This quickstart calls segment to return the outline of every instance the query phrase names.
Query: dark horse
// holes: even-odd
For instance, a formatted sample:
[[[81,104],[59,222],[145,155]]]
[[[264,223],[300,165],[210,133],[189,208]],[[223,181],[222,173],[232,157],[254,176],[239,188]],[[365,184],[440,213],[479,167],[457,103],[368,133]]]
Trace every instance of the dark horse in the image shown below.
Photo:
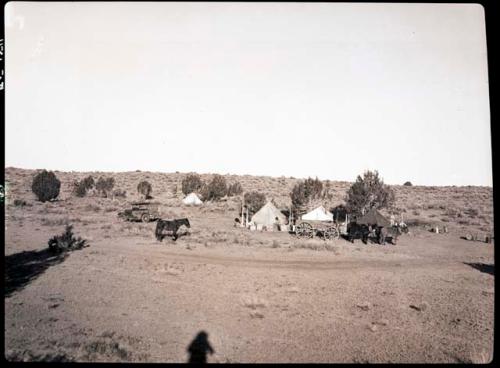
[[[361,239],[364,244],[367,244],[370,231],[368,226],[363,224],[359,224],[355,222],[352,222],[348,224],[347,229],[347,235],[348,241],[352,242],[353,244],[355,239]]]
[[[386,242],[387,238],[390,238],[390,242],[394,245],[396,245],[398,237],[404,233],[408,233],[408,228],[406,227],[396,226],[392,226],[390,227],[383,227],[379,229],[378,234],[378,240],[379,244],[384,245]]]
[[[184,225],[190,228],[190,224],[188,218],[181,218],[183,219],[165,220],[159,219],[156,226],[155,233],[157,240],[162,241],[165,236],[162,231],[171,231],[173,240],[177,240],[178,236],[177,232],[180,227]]]

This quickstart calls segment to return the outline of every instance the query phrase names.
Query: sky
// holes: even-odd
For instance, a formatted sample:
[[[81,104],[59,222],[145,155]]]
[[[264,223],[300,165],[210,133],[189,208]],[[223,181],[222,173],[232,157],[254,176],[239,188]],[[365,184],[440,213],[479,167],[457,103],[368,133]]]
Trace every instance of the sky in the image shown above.
[[[351,181],[367,170],[377,170],[387,184],[400,184],[410,180],[414,185],[492,185],[492,170],[486,39],[483,7],[476,4],[202,3],[11,2],[5,5],[6,167],[71,171],[127,171],[186,172],[306,177]]]

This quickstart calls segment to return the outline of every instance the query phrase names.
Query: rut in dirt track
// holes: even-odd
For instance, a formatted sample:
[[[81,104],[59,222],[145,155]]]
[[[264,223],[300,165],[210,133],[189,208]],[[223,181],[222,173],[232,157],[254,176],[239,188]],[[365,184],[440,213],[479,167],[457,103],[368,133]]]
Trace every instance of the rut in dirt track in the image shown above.
[[[179,250],[168,250],[164,248],[160,248],[143,243],[138,245],[142,251],[144,246],[150,246],[147,255],[157,258],[165,258],[188,262],[206,263],[227,266],[232,266],[252,268],[272,268],[291,269],[314,270],[345,270],[360,269],[387,270],[388,268],[397,269],[425,269],[448,268],[464,268],[463,262],[449,260],[445,261],[438,259],[402,259],[390,260],[382,259],[358,260],[354,259],[346,260],[341,259],[319,260],[289,259],[290,260],[270,259],[247,257],[237,257],[228,255],[208,254],[187,254]],[[120,247],[120,252],[142,257],[146,255],[143,251],[137,253],[137,249],[132,247]]]

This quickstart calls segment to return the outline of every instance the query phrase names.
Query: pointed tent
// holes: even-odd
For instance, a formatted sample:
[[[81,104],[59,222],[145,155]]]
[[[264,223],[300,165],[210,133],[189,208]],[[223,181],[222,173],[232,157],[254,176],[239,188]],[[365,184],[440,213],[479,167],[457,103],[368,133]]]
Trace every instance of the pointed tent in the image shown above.
[[[269,201],[256,213],[252,216],[251,220],[255,225],[259,225],[268,227],[273,226],[276,220],[274,219],[277,217],[279,222],[281,225],[286,224],[287,219],[274,205],[273,203]]]
[[[333,214],[325,210],[324,206],[320,206],[315,209],[302,216],[302,220],[317,221],[333,221]]]
[[[390,226],[390,221],[383,216],[380,212],[375,209],[371,209],[371,210],[367,212],[364,216],[357,221],[357,223],[362,224],[371,225],[375,225],[379,226],[388,227]]]
[[[194,205],[200,205],[203,203],[195,193],[191,193],[183,199],[183,203],[189,205],[189,204]]]

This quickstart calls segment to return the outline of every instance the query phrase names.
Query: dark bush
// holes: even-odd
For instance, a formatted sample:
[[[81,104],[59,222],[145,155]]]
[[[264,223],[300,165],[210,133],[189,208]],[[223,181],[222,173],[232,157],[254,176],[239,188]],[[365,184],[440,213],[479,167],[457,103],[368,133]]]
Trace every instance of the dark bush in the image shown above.
[[[313,179],[311,178],[307,178],[304,183],[305,187],[305,194],[308,199],[313,199],[320,198],[322,194],[323,186],[322,182],[317,178]]]
[[[266,198],[264,194],[259,192],[253,191],[245,193],[244,198],[244,204],[247,209],[248,207],[249,216],[251,216],[257,212],[260,208],[265,205],[266,201]]]
[[[300,182],[296,184],[295,184],[290,195],[292,204],[292,208],[295,215],[296,217],[298,213],[304,212],[304,207],[307,203],[308,199],[306,195],[305,185],[304,182]]]
[[[373,208],[378,209],[390,207],[395,201],[395,194],[389,186],[384,184],[377,171],[367,171],[363,174],[363,178],[358,176],[356,181],[349,189],[346,196],[346,206],[349,211],[355,214],[360,215]]]
[[[82,237],[75,238],[72,230],[73,226],[69,224],[65,227],[65,232],[61,235],[57,235],[51,238],[48,243],[49,246],[49,250],[58,253],[71,250],[80,249],[86,246],[86,240],[81,238]]]
[[[239,195],[243,193],[243,189],[240,183],[238,182],[236,182],[228,186],[227,193],[228,197],[232,196]]]
[[[137,189],[138,193],[141,194],[147,199],[151,198],[150,193],[151,195],[152,189],[152,185],[147,181],[142,181],[138,184]]]
[[[323,197],[323,185],[321,181],[317,178],[315,179],[309,178],[304,181],[298,182],[292,189],[290,196],[292,203],[292,210],[296,218],[300,213],[305,212],[305,208],[308,203],[312,200]]]
[[[84,185],[81,185],[81,183],[75,183],[74,186],[73,193],[78,197],[82,197],[86,196],[87,192],[87,190]]]
[[[57,198],[59,194],[61,184],[59,180],[54,173],[44,170],[39,173],[33,178],[32,186],[32,190],[41,202],[45,202]]]
[[[80,181],[75,181],[73,184],[73,193],[78,197],[85,197],[89,189],[93,188],[95,185],[94,179],[92,176],[88,176]]]
[[[83,185],[87,190],[93,188],[95,186],[95,182],[93,177],[92,176],[88,176],[81,181],[81,185]]]
[[[116,197],[126,198],[126,190],[121,190],[117,189],[113,191],[113,196]]]
[[[407,186],[412,186],[412,183],[409,181],[406,182],[402,185]]]
[[[27,205],[27,202],[23,200],[17,199],[16,198],[13,202],[13,205],[17,207],[22,207]]]
[[[105,177],[100,177],[95,185],[96,190],[104,197],[108,197],[114,187],[115,181],[113,177],[103,178]]]
[[[209,184],[203,188],[203,194],[204,200],[212,200],[216,201],[227,195],[227,186],[225,178],[221,175],[215,174]]]
[[[183,179],[181,184],[182,188],[182,192],[186,195],[190,194],[190,193],[199,191],[202,187],[203,183],[199,174],[194,173],[190,173],[192,174],[189,174]]]

